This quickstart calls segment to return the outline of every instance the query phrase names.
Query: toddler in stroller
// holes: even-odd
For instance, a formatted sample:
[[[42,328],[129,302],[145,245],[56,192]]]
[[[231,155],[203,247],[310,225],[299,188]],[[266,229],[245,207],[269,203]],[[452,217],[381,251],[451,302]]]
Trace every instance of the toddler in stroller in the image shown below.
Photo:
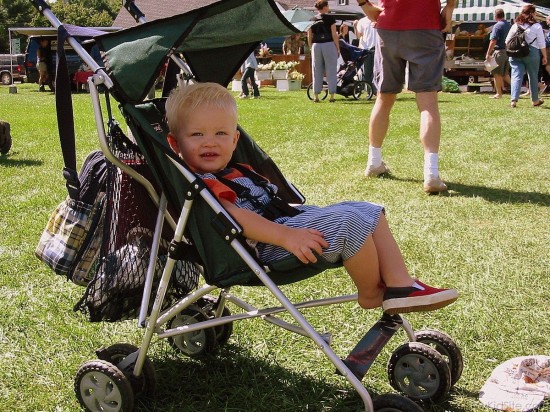
[[[339,67],[337,73],[337,93],[346,97],[353,96],[354,100],[363,99],[370,100],[373,95],[373,88],[372,84],[366,81],[363,71],[364,61],[368,54],[374,51],[362,49],[349,44],[344,40],[340,38],[340,51],[343,62]],[[320,94],[321,99],[326,99],[328,92],[328,86],[326,82],[323,82],[323,88]],[[309,99],[313,100],[313,84],[309,84],[307,94]]]
[[[366,202],[345,202],[323,207],[300,205],[294,208],[277,197],[277,187],[256,173],[247,165],[230,163],[239,138],[236,102],[226,88],[214,83],[200,83],[173,91],[166,103],[166,115],[169,129],[168,140],[171,147],[194,173],[198,174],[231,215],[241,226],[249,244],[253,246],[258,257],[264,263],[294,255],[303,263],[316,263],[319,258],[334,263],[341,261],[358,289],[358,304],[364,308],[382,307],[387,314],[394,314],[438,309],[455,301],[458,296],[457,290],[434,288],[410,277],[399,249],[390,231],[381,206]]]

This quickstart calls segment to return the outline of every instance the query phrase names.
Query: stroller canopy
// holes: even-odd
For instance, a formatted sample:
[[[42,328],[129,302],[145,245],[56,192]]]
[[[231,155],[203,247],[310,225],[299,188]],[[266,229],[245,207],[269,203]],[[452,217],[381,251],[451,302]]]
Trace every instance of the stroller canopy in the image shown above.
[[[114,94],[128,102],[136,103],[142,101],[152,87],[161,68],[173,52],[180,52],[198,81],[204,82],[209,81],[227,85],[242,63],[260,42],[266,38],[289,35],[300,31],[281,14],[273,0],[222,0],[186,13],[157,20],[113,33],[98,35],[95,39],[101,51],[107,72],[116,86]],[[239,26],[238,30],[230,29]]]

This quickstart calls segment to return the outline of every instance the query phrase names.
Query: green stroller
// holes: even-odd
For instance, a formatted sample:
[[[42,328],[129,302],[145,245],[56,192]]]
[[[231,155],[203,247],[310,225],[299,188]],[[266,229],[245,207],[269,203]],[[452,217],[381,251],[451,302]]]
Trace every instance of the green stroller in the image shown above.
[[[200,180],[171,150],[166,141],[167,128],[164,113],[165,97],[146,99],[160,71],[167,64],[163,95],[179,83],[212,81],[226,86],[246,57],[266,38],[289,35],[300,31],[285,19],[272,0],[226,0],[212,3],[191,12],[147,23],[132,1],[126,5],[141,25],[114,33],[93,35],[106,67],[100,67],[71,34],[85,30],[61,24],[44,2],[34,2],[95,73],[88,81],[101,147],[109,164],[111,178],[109,199],[104,226],[104,244],[94,275],[77,307],[92,321],[116,321],[136,317],[144,333],[140,347],[122,343],[99,349],[96,359],[84,362],[77,372],[74,384],[75,394],[83,408],[90,411],[131,411],[138,395],[152,396],[156,383],[155,368],[147,353],[154,342],[166,340],[175,351],[192,358],[213,354],[232,337],[234,321],[259,319],[310,339],[358,393],[363,411],[422,411],[416,401],[438,401],[445,398],[462,373],[463,362],[460,350],[448,335],[434,330],[415,331],[402,316],[383,314],[347,356],[341,358],[331,347],[331,335],[318,333],[301,312],[307,309],[356,301],[357,295],[336,296],[296,303],[290,301],[278,286],[305,280],[325,270],[339,266],[325,261],[304,265],[294,257],[264,265],[251,253],[242,236],[242,230]],[[243,129],[233,160],[249,164],[281,189],[280,195],[287,203],[302,203],[306,200],[288,181],[268,156]],[[388,394],[372,398],[361,381],[380,352],[396,331],[403,329],[409,341],[393,352],[388,364],[390,385],[404,395]],[[257,287],[278,301],[275,307],[256,307],[233,294],[236,285]],[[130,132],[128,137],[113,119],[110,96],[116,100]],[[237,30],[227,29],[237,22],[248,22]],[[123,216],[132,209],[137,218],[128,219]],[[146,196],[150,199],[150,209],[143,211]],[[278,315],[284,313],[291,318],[290,322]],[[102,117],[106,108],[108,121]],[[61,96],[64,89],[55,87]]]

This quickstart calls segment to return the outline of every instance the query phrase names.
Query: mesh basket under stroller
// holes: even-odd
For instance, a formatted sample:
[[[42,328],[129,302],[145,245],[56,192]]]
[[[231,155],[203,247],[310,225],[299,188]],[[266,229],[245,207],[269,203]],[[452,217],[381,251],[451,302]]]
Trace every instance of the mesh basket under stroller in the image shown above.
[[[95,274],[87,287],[81,300],[76,304],[75,309],[81,311],[92,321],[118,321],[137,317],[142,300],[147,272],[151,257],[151,251],[156,222],[157,208],[149,197],[143,186],[125,172],[108,161],[107,165],[106,206],[100,255],[95,267]],[[111,125],[111,132],[108,140],[111,152],[124,163],[153,182],[153,177],[138,147],[123,134],[116,123]],[[186,260],[179,260],[174,268],[163,307],[166,308],[189,293],[197,286],[199,273],[196,265]],[[160,246],[154,267],[153,288],[157,287],[167,257],[169,240],[173,238],[173,231],[166,225],[162,230]]]

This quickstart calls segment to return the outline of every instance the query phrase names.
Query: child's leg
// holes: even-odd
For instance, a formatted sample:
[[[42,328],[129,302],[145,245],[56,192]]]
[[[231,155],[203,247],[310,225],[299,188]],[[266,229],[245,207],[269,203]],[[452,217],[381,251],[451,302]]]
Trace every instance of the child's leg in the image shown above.
[[[407,270],[400,250],[390,230],[385,216],[382,214],[372,236],[368,238],[358,252],[343,263],[345,267],[358,289],[358,304],[365,309],[382,306],[385,311],[391,314],[433,310],[443,307],[455,301],[459,295],[455,289],[441,289],[433,288],[411,278]]]
[[[385,215],[381,214],[378,224],[375,230],[356,254],[344,262],[344,266],[357,287],[358,291],[358,303],[365,309],[381,306],[384,289],[384,284],[396,287],[404,287],[411,286],[414,282],[407,270],[401,252],[390,231]]]

